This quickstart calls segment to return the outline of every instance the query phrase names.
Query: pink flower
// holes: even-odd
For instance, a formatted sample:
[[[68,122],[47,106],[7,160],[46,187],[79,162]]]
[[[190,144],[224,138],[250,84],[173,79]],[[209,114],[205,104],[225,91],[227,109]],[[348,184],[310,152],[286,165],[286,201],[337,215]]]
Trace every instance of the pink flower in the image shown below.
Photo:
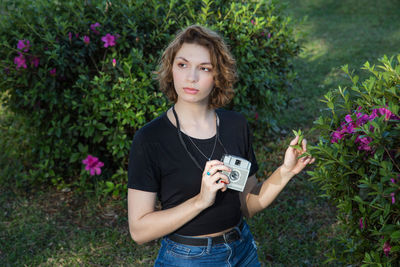
[[[101,38],[101,40],[105,43],[104,46],[104,47],[113,46],[116,44],[115,41],[115,36],[112,35],[108,33],[106,35]]]
[[[391,200],[392,204],[395,204],[395,193],[391,193],[390,196],[391,196]]]
[[[397,181],[393,178],[390,179],[391,183],[395,184],[396,182]]]
[[[389,243],[390,242],[385,242],[383,248],[384,253],[387,257],[388,256],[391,249],[391,247]]]
[[[84,42],[87,46],[90,42],[90,40],[89,36],[84,36],[83,39]]]
[[[36,69],[38,67],[39,63],[39,58],[37,57],[32,57],[30,60],[32,67],[33,65]]]
[[[29,40],[28,40],[22,39],[24,40],[19,40],[17,46],[17,47],[19,50],[23,50],[24,52],[28,52],[30,47],[30,43]]]
[[[271,37],[271,33],[268,33],[267,37],[270,39]]]
[[[363,218],[360,218],[359,222],[360,228],[360,229],[364,229],[365,227],[363,222]]]
[[[79,37],[79,33],[76,33],[75,36],[78,40]]]
[[[340,131],[335,131],[332,135],[331,143],[338,143],[338,141],[342,139],[344,137],[344,133],[343,135]]]
[[[370,146],[369,145],[370,142],[372,142],[372,138],[370,137],[366,137],[360,138],[358,135],[355,141],[355,143],[359,143],[358,150],[370,151],[372,150]]]
[[[70,32],[68,32],[68,36],[70,43],[72,39],[72,33]]]
[[[259,115],[257,111],[255,114],[255,120],[258,120]]]
[[[100,34],[100,32],[96,30],[98,29],[95,28],[102,26],[97,22],[95,23],[90,25],[90,29],[96,34]]]
[[[96,174],[96,175],[100,175],[101,173],[101,167],[105,166],[104,165],[104,163],[100,161],[99,160],[97,157],[94,157],[90,155],[88,155],[87,158],[82,161],[82,163],[86,165],[85,168],[85,170],[90,171],[90,175],[92,176]]]
[[[55,75],[56,77],[56,68],[54,68],[49,71],[50,75],[54,77]]]
[[[400,118],[394,114],[389,110],[385,108],[379,108],[378,111],[381,115],[385,115],[385,120],[390,120],[388,119],[395,120],[400,120]]]
[[[14,58],[14,62],[17,66],[16,67],[17,71],[20,67],[26,68],[25,69],[27,68],[26,61],[24,55],[21,54],[23,53],[19,53],[19,56],[17,56]]]
[[[251,24],[255,25],[256,23],[252,18],[251,23]]]
[[[117,66],[116,65],[116,59],[114,58],[113,57],[112,62],[113,67]]]
[[[348,113],[345,117],[345,121],[349,123],[353,122],[352,121],[351,115],[349,114]]]

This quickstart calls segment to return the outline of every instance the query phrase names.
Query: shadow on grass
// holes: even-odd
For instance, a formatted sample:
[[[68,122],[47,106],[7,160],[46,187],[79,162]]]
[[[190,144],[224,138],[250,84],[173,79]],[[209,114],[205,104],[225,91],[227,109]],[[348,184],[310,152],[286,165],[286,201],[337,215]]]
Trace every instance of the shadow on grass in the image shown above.
[[[368,73],[359,70],[366,61],[376,65],[383,55],[393,56],[399,53],[400,37],[400,2],[393,0],[376,1],[370,0],[361,1],[355,0],[342,1],[328,0],[295,0],[287,3],[288,13],[298,21],[307,16],[307,20],[296,27],[303,49],[299,56],[294,59],[294,66],[299,80],[291,94],[293,99],[288,110],[281,116],[281,127],[294,128],[299,127],[308,128],[312,126],[312,122],[318,117],[324,105],[319,101],[328,90],[335,89],[340,85],[345,86],[350,85],[350,80],[339,68],[347,63],[350,70],[354,70],[361,80],[367,77]]]

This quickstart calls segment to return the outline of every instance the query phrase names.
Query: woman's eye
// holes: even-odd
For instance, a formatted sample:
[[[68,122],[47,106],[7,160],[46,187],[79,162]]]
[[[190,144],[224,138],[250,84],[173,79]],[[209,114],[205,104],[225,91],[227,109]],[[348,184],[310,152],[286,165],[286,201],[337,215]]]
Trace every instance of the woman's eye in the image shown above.
[[[182,68],[186,68],[184,67],[188,66],[184,63],[178,63],[178,66]]]
[[[212,71],[211,70],[210,68],[205,67],[201,67],[201,70],[208,72]]]

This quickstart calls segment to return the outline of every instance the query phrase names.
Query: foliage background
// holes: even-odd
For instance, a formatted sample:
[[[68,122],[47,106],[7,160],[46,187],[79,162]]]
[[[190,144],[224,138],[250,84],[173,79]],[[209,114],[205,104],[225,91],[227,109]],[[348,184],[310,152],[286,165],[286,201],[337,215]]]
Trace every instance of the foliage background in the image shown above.
[[[275,115],[281,111],[288,101],[287,93],[294,76],[289,59],[300,51],[291,33],[292,29],[288,24],[290,20],[280,15],[280,6],[268,1],[251,2],[205,1],[120,1],[116,2],[100,1],[71,1],[65,2],[49,1],[6,1],[4,5],[7,14],[1,18],[1,34],[2,48],[0,52],[5,75],[1,88],[3,104],[18,117],[29,131],[18,131],[24,139],[32,156],[22,170],[18,179],[1,182],[28,187],[51,182],[60,188],[73,187],[83,191],[92,185],[86,172],[82,170],[82,160],[89,154],[96,156],[105,164],[102,175],[93,182],[103,184],[105,191],[118,195],[125,188],[127,161],[131,141],[135,131],[167,109],[169,104],[158,89],[152,73],[156,68],[161,52],[178,30],[192,24],[202,24],[222,33],[237,60],[239,79],[236,88],[236,97],[228,108],[240,111],[248,117],[260,135],[277,128]],[[17,55],[30,59],[27,68],[14,66]],[[18,40],[30,40],[29,51],[19,51],[16,47]],[[109,33],[116,38],[116,44],[106,47],[101,38]],[[32,58],[40,58],[39,66],[30,65]],[[90,28],[96,23],[101,24],[95,29]],[[90,42],[85,42],[83,38],[90,38]]]

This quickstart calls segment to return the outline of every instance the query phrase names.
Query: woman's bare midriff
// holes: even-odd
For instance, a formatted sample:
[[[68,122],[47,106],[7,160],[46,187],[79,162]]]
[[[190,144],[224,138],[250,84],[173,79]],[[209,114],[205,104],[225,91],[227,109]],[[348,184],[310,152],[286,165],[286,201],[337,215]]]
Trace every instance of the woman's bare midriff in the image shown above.
[[[203,235],[195,236],[192,237],[213,237],[221,235],[227,232],[228,232],[234,228],[235,227],[230,227],[232,228],[229,228],[223,231],[215,233]]]

